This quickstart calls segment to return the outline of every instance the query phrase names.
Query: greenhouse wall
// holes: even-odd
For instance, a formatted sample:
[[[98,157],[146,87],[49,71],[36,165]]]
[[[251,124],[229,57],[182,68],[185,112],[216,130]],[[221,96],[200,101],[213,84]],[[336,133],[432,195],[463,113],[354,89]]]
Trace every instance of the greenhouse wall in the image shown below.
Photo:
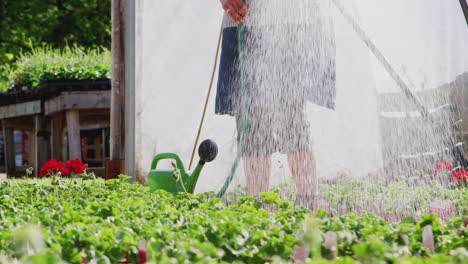
[[[137,2],[136,13],[135,160],[137,179],[145,183],[152,159],[157,153],[170,152],[179,153],[188,168],[209,86],[223,14],[223,10],[217,1],[142,0]],[[401,93],[400,89],[370,49],[365,45],[342,15],[331,3],[323,2],[327,14],[333,18],[336,41],[337,75],[337,89],[336,110],[332,111],[309,104],[307,108],[307,116],[311,124],[311,133],[317,158],[319,176],[323,179],[332,179],[341,176],[358,178],[380,173],[385,163],[382,153],[382,132],[380,128],[380,110],[377,98],[381,94]],[[355,0],[343,2],[344,6],[389,62],[415,93],[433,89],[455,81],[457,77],[468,71],[468,33],[459,1],[421,0],[408,1],[404,0],[387,1]],[[214,115],[216,83],[215,79],[205,122],[201,132],[201,139],[211,138],[219,144],[219,156],[213,163],[207,164],[201,176],[197,191],[216,191],[221,187],[230,170],[237,152],[235,121],[233,117]],[[289,179],[287,162],[283,155],[274,154],[272,185]],[[241,165],[232,185],[242,184],[244,176]]]

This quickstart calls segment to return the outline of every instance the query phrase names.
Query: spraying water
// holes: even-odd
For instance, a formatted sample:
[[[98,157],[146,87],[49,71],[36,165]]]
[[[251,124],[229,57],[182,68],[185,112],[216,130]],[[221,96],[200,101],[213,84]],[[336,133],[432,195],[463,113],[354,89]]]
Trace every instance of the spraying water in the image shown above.
[[[455,165],[454,156],[446,144],[448,135],[452,135],[453,125],[458,119],[454,106],[461,106],[455,93],[463,88],[454,81],[468,70],[468,53],[464,48],[468,43],[466,24],[457,1],[389,1],[376,3],[369,0],[346,1],[344,6],[428,109],[431,115],[446,128],[447,132],[435,131],[422,117],[414,103],[407,99],[389,74],[330,1],[252,1],[246,24],[248,37],[245,43],[245,64],[251,105],[267,106],[264,111],[280,110],[290,116],[302,111],[307,122],[308,133],[298,138],[297,128],[286,134],[273,136],[284,139],[296,139],[299,146],[312,146],[319,180],[337,183],[351,179],[362,179],[359,184],[322,185],[321,193],[366,192],[361,197],[345,201],[339,197],[325,197],[334,207],[359,205],[370,211],[380,211],[382,206],[393,210],[404,208],[413,197],[397,197],[404,189],[401,182],[395,188],[392,184],[404,178],[407,187],[426,187],[435,183],[448,186],[450,179],[432,179],[432,169],[437,162],[446,161]],[[159,152],[178,152],[188,161],[205,98],[220,23],[223,14],[217,3],[199,4],[168,0],[156,4],[151,1],[140,1],[138,17],[137,64],[137,161],[138,177],[143,180],[148,171],[151,158]],[[197,191],[219,191],[229,173],[238,151],[237,138],[240,134],[236,120],[229,112],[215,114],[216,96],[212,96],[201,138],[215,139],[220,145],[219,160],[209,166],[201,177]],[[282,186],[286,196],[295,191],[287,156],[276,152],[272,156],[269,183],[259,182],[265,190]],[[228,190],[232,197],[242,193],[247,177],[243,158]],[[257,152],[267,151],[272,145],[262,142],[268,137],[264,131],[253,128],[250,133],[257,135],[258,141],[250,150]],[[334,89],[312,90],[303,87],[317,86],[335,68]],[[272,126],[287,120],[269,120]],[[385,192],[395,200],[385,202]],[[392,185],[394,194],[382,188]],[[407,215],[416,210],[405,208]],[[280,148],[281,140],[273,145]],[[376,204],[376,200],[387,205]]]

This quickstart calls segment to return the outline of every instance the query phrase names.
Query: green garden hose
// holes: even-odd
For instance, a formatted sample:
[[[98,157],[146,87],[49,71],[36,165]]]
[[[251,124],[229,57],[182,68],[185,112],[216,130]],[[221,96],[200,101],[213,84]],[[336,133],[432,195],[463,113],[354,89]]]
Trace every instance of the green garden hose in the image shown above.
[[[223,197],[230,185],[235,175],[237,170],[244,150],[245,140],[248,124],[248,110],[249,106],[248,101],[248,92],[246,86],[245,59],[244,61],[244,29],[245,27],[243,23],[238,25],[238,50],[239,62],[241,97],[241,106],[242,124],[241,133],[238,145],[238,151],[230,172],[230,174],[226,179],[222,188],[218,193],[219,198]]]

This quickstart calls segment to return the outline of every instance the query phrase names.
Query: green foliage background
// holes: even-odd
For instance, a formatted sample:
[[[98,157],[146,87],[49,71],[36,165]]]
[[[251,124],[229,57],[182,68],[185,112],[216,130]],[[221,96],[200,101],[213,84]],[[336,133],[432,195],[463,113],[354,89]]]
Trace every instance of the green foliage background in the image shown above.
[[[16,61],[21,53],[28,52],[34,47],[46,45],[56,48],[62,48],[68,45],[75,45],[86,48],[97,48],[102,47],[110,49],[111,41],[111,0],[0,0],[0,89],[4,91],[10,65]]]
[[[23,87],[27,87],[31,89],[36,88],[41,82],[51,80],[69,79],[78,80],[85,80],[110,79],[110,74],[111,54],[109,50],[105,49],[88,49],[86,51],[79,47],[67,47],[60,49],[53,49],[46,47],[35,49],[31,52],[22,55],[15,64],[15,69],[11,71],[8,77],[9,81],[9,87],[15,89],[20,89]]]

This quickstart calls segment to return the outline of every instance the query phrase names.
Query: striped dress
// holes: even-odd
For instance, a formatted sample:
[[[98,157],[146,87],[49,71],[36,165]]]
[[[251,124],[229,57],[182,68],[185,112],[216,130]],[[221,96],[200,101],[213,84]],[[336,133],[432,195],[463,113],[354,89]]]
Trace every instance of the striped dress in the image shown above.
[[[246,20],[244,34],[244,52],[247,89],[249,93],[250,104],[279,103],[271,100],[272,97],[291,102],[302,102],[306,100],[323,107],[334,109],[335,103],[335,46],[333,28],[326,10],[315,0],[251,0],[247,2],[250,6]],[[241,94],[238,47],[238,27],[226,13],[223,19],[223,36],[217,89],[215,114],[239,115],[240,111]]]

